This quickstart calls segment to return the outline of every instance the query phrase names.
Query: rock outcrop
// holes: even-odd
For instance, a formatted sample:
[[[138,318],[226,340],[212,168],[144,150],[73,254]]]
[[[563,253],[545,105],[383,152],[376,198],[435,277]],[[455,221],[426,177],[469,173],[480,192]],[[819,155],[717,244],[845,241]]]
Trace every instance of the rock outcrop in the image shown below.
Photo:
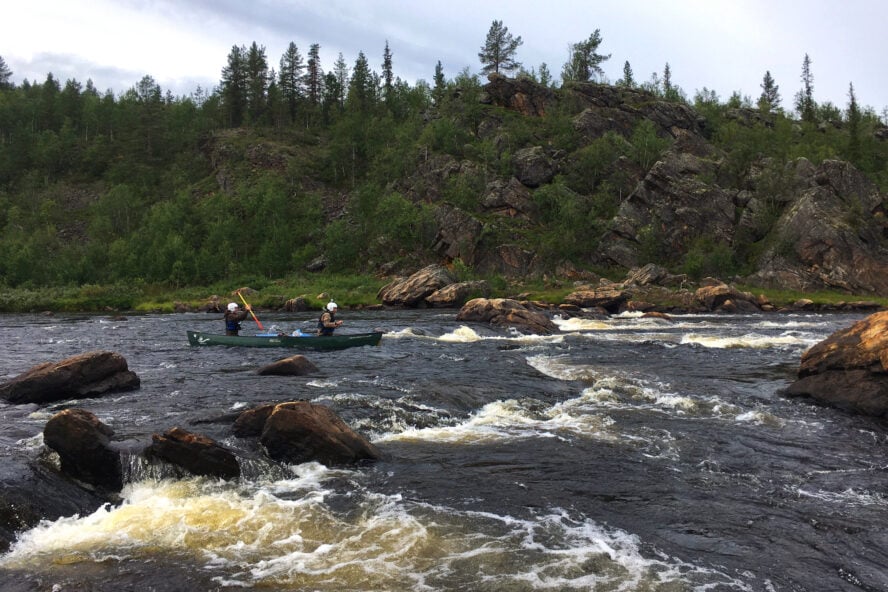
[[[824,288],[846,290],[852,293],[872,293],[888,295],[888,223],[882,203],[885,198],[871,182],[847,162],[826,160],[818,168],[798,166],[797,193],[777,222],[771,234],[773,246],[763,254],[757,270],[748,280],[761,285],[802,291]]]
[[[546,314],[528,307],[516,300],[499,298],[494,299],[476,298],[467,302],[460,310],[456,317],[456,321],[477,322],[487,323],[504,328],[513,328],[519,331],[545,335],[557,332],[558,328]]]
[[[802,357],[797,380],[785,390],[785,395],[792,397],[809,397],[821,403],[858,413],[888,418],[888,310],[870,315],[848,328],[836,332],[804,353]]]
[[[460,282],[449,285],[437,290],[426,298],[427,304],[433,307],[443,308],[446,307],[460,307],[472,298],[479,297],[489,297],[491,290],[490,286],[486,280],[479,280],[477,281]]]
[[[572,305],[582,308],[600,308],[611,314],[619,312],[623,306],[631,296],[631,292],[624,289],[618,285],[604,285],[596,288],[587,286],[582,287],[567,295],[564,300],[566,304]]]
[[[68,409],[54,415],[46,424],[43,435],[45,445],[56,452],[59,456],[61,472],[83,483],[108,491],[117,492],[122,489],[123,482],[120,458],[120,453],[111,446],[110,438],[114,433],[110,427],[103,423],[91,412],[81,409]]]
[[[380,289],[377,296],[384,304],[389,305],[411,307],[420,307],[426,305],[425,299],[438,290],[456,282],[455,279],[445,266],[435,264],[427,266],[405,279],[396,280]]]
[[[75,398],[97,397],[109,393],[139,389],[140,379],[136,374],[128,369],[127,361],[119,354],[107,351],[94,351],[77,355],[58,362],[47,362],[34,367],[10,381],[0,385],[0,397],[11,403],[20,404],[30,403],[43,404]]]

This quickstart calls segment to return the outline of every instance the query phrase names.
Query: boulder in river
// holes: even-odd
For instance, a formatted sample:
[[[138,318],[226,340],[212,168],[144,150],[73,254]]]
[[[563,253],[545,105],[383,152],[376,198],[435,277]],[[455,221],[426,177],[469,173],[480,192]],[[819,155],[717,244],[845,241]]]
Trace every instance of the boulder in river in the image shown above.
[[[267,365],[257,370],[257,374],[264,375],[293,376],[300,376],[317,373],[320,369],[303,355],[295,355],[277,361]]]
[[[819,402],[854,412],[873,416],[888,417],[888,310],[872,314],[847,328],[834,333],[805,352],[802,357],[797,379],[784,393],[791,397],[809,397]]]
[[[157,458],[180,467],[195,475],[210,476],[226,479],[237,479],[240,475],[240,468],[235,455],[208,437],[192,433],[177,427],[173,427],[162,434],[153,434],[152,443],[146,451],[146,456]]]
[[[136,374],[128,369],[127,361],[119,354],[108,351],[92,351],[73,356],[58,362],[49,362],[38,365],[8,382],[0,384],[0,397],[11,403],[20,404],[32,403],[43,404],[75,398],[97,397],[108,393],[139,389],[140,379]]]
[[[382,456],[379,450],[367,439],[354,431],[328,407],[304,401],[297,401],[265,406],[244,412],[235,425],[235,433],[244,437],[260,433],[260,441],[270,457],[283,462],[298,463],[316,461],[328,465],[354,464],[366,460],[377,460]]]
[[[528,331],[534,334],[547,335],[558,331],[557,325],[545,314],[527,307],[517,300],[499,298],[495,299],[475,298],[466,303],[457,314],[456,321],[481,322],[487,322],[495,326],[515,328],[520,331]]]
[[[123,480],[119,452],[110,446],[110,438],[114,432],[110,427],[103,423],[91,412],[81,409],[66,409],[53,416],[45,425],[43,435],[45,445],[59,454],[61,469],[63,473],[79,481],[103,490],[117,492],[122,489]]]

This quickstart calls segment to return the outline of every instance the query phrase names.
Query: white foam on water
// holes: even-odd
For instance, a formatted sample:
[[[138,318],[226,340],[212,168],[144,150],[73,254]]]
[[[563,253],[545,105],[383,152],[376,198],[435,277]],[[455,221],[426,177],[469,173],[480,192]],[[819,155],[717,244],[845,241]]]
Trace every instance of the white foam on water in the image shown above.
[[[613,422],[609,418],[595,414],[572,412],[570,402],[560,403],[550,407],[540,408],[537,402],[511,399],[488,403],[463,422],[453,425],[422,428],[409,428],[397,433],[386,433],[374,442],[407,441],[425,441],[467,445],[492,443],[519,439],[563,437],[574,434],[612,439],[606,428]]]
[[[598,406],[598,410],[587,407],[579,411],[586,413],[600,413],[607,409],[658,411],[694,417],[752,423],[774,427],[784,426],[784,420],[762,409],[744,410],[715,396],[692,396],[671,391],[669,385],[642,379],[625,373],[616,372],[610,368],[605,371],[590,365],[574,363],[569,356],[534,355],[527,358],[527,363],[549,377],[567,381],[580,380],[594,383],[582,391],[579,401]]]
[[[865,490],[861,491],[851,488],[838,492],[819,490],[811,490],[803,488],[797,488],[795,491],[798,496],[803,497],[813,498],[826,503],[838,505],[843,508],[852,507],[880,506],[883,507],[888,506],[888,496],[883,492],[876,492]]]
[[[399,495],[382,495],[357,488],[348,495],[350,508],[327,504],[326,479],[359,474],[330,470],[314,464],[296,467],[294,477],[273,482],[233,484],[203,479],[148,481],[131,484],[123,491],[124,503],[118,507],[104,507],[89,516],[47,521],[22,534],[9,553],[0,559],[0,568],[25,569],[81,562],[98,562],[131,558],[148,561],[156,555],[180,556],[215,574],[216,583],[231,586],[323,590],[438,590],[471,589],[481,584],[495,589],[566,590],[621,590],[656,589],[661,586],[725,585],[737,590],[745,587],[726,575],[700,568],[660,554],[652,559],[641,554],[642,541],[633,535],[554,508],[526,518],[461,510],[407,500]]]
[[[556,317],[551,320],[558,326],[561,331],[571,332],[588,331],[606,331],[611,329],[612,325],[604,321],[596,319],[587,319],[580,317],[574,317],[566,318]]]
[[[681,344],[694,344],[709,348],[725,349],[730,348],[749,348],[762,349],[795,346],[802,346],[807,347],[817,342],[815,338],[807,338],[792,334],[785,333],[778,336],[772,336],[754,333],[738,336],[726,336],[693,333],[684,335],[681,339]]]
[[[563,336],[559,335],[544,335],[524,334],[514,329],[510,329],[507,335],[483,336],[470,327],[463,325],[448,333],[443,334],[437,338],[438,341],[449,343],[472,343],[484,340],[499,341],[524,345],[532,345],[542,343],[559,343],[563,341]]]

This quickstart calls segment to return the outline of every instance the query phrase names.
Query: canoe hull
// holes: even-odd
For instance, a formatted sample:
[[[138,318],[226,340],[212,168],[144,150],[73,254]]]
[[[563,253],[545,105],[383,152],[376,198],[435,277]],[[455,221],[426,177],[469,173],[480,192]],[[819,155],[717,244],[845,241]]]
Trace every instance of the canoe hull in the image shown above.
[[[187,331],[189,344],[193,346],[209,346],[214,345],[239,347],[284,348],[322,351],[331,350],[339,350],[353,347],[378,345],[382,336],[382,332],[361,333],[353,334],[335,334],[331,336],[312,336],[265,335],[255,336],[245,335],[231,336],[219,334],[212,334],[194,331]]]

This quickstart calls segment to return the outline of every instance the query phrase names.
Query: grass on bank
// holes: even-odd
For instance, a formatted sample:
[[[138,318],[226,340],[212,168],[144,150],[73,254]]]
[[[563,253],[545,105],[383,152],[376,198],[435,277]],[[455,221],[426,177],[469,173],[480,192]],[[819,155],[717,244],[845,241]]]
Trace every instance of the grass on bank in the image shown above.
[[[223,307],[228,301],[239,301],[235,290],[249,288],[243,294],[249,303],[258,309],[282,309],[287,300],[302,297],[310,308],[319,309],[332,298],[344,309],[376,305],[380,303],[377,297],[378,291],[392,280],[365,275],[338,275],[314,274],[309,276],[296,276],[275,280],[253,277],[209,286],[183,287],[135,282],[125,284],[54,287],[0,288],[0,313],[73,312],[115,312],[170,313],[184,309],[199,310],[205,307],[216,297]],[[491,297],[518,297],[560,305],[575,288],[570,282],[546,282],[540,281],[510,282],[497,278],[489,281],[492,289]],[[829,291],[805,292],[763,289],[749,286],[736,286],[742,290],[764,295],[776,307],[787,306],[803,299],[811,300],[817,305],[829,307],[851,302],[870,301],[888,308],[888,298]],[[668,307],[670,302],[657,303]]]

